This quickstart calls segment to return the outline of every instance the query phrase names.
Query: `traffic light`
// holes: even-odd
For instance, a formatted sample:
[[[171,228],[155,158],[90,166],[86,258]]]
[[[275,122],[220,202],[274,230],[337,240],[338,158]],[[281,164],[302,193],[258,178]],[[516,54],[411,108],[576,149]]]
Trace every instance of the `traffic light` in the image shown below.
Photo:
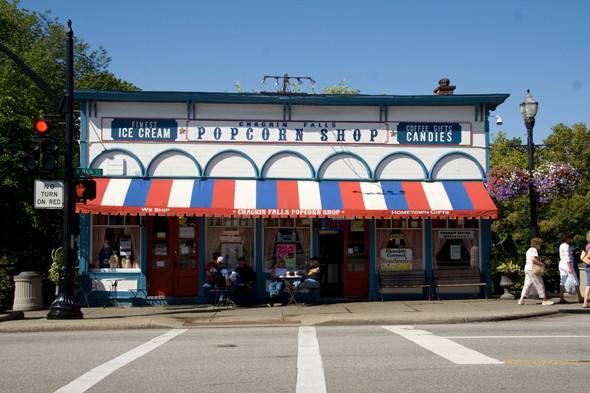
[[[55,140],[51,139],[45,139],[41,141],[41,153],[40,170],[43,172],[52,172],[57,168],[58,164],[58,146]]]
[[[36,138],[27,143],[26,153],[24,157],[24,161],[23,163],[25,171],[33,171],[37,169],[39,165],[40,161],[40,142],[38,138]]]
[[[58,166],[59,152],[59,146],[57,142],[54,138],[49,137],[50,130],[51,128],[48,122],[41,117],[33,122],[33,128],[35,135],[29,144],[25,156],[23,165],[26,171],[38,171],[42,173],[50,173],[56,170]]]
[[[78,202],[82,202],[84,203],[88,200],[92,200],[96,198],[96,182],[91,179],[79,179],[75,181],[75,185],[74,187],[76,199]]]

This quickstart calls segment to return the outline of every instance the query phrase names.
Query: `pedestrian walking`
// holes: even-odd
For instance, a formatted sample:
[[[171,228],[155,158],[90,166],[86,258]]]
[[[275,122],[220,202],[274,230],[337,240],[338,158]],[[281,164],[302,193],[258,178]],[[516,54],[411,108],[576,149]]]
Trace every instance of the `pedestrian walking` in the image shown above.
[[[583,308],[589,308],[589,301],[588,303],[590,292],[590,231],[587,231],[586,236],[587,243],[585,247],[585,252],[581,260],[584,262],[584,267],[586,275],[586,285],[584,293]]]
[[[530,242],[530,248],[526,251],[525,278],[524,284],[518,304],[523,305],[525,304],[524,300],[527,296],[532,286],[534,286],[538,295],[542,300],[542,305],[554,305],[552,301],[548,300],[545,293],[545,289],[542,276],[545,266],[540,260],[539,253],[542,244],[542,240],[539,238],[532,238]]]
[[[575,271],[574,268],[573,247],[571,245],[573,241],[572,234],[565,232],[561,237],[561,243],[559,247],[559,254],[560,258],[559,262],[560,284],[560,303],[568,303],[565,299],[565,292],[572,293],[573,295],[574,291],[578,296],[578,301],[582,302],[583,299],[579,289],[579,280]]]

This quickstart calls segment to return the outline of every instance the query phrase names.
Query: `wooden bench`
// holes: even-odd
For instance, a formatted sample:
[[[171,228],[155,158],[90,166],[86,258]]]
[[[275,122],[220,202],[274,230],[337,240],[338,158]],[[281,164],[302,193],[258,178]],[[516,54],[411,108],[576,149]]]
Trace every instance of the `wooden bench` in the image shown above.
[[[381,299],[383,302],[383,289],[388,288],[426,288],[427,292],[427,298],[430,299],[430,286],[426,280],[424,271],[383,271],[378,274],[378,282]]]
[[[440,301],[440,296],[439,289],[441,288],[484,287],[484,292],[485,298],[487,301],[487,290],[485,290],[486,283],[482,281],[479,271],[475,269],[440,269],[434,271],[434,282],[436,297]]]

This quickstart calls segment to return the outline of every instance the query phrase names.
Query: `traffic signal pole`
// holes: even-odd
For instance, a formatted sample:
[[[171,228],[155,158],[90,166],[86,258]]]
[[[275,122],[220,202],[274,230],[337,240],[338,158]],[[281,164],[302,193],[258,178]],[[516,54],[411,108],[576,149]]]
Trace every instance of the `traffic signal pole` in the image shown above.
[[[47,315],[47,319],[79,319],[84,318],[74,294],[73,232],[75,213],[74,180],[73,157],[74,111],[74,76],[73,53],[73,32],[70,19],[68,22],[66,56],[66,82],[65,103],[66,114],[65,137],[65,153],[64,201],[63,214],[63,265],[60,271],[59,289],[57,297],[51,305]]]

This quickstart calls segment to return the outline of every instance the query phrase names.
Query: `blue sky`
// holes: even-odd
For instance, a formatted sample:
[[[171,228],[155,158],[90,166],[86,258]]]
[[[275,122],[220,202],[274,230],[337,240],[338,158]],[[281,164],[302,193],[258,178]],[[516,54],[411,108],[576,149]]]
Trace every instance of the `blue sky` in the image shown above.
[[[312,76],[317,82],[317,92],[344,79],[349,85],[366,94],[431,94],[441,77],[448,77],[457,88],[456,94],[510,93],[510,98],[496,111],[504,120],[504,126],[496,126],[491,117],[492,134],[502,130],[510,136],[525,136],[525,130],[519,108],[528,87],[540,104],[535,131],[535,142],[540,143],[556,123],[589,122],[590,112],[590,1],[510,0],[480,1],[270,1],[194,1],[104,0],[100,1],[23,0],[19,7],[40,11],[47,10],[62,22],[72,18],[75,33],[94,47],[104,46],[112,57],[111,72],[145,90],[192,91],[235,91],[235,83],[239,80],[243,91],[273,90],[274,83],[261,84],[262,75],[284,74]]]

